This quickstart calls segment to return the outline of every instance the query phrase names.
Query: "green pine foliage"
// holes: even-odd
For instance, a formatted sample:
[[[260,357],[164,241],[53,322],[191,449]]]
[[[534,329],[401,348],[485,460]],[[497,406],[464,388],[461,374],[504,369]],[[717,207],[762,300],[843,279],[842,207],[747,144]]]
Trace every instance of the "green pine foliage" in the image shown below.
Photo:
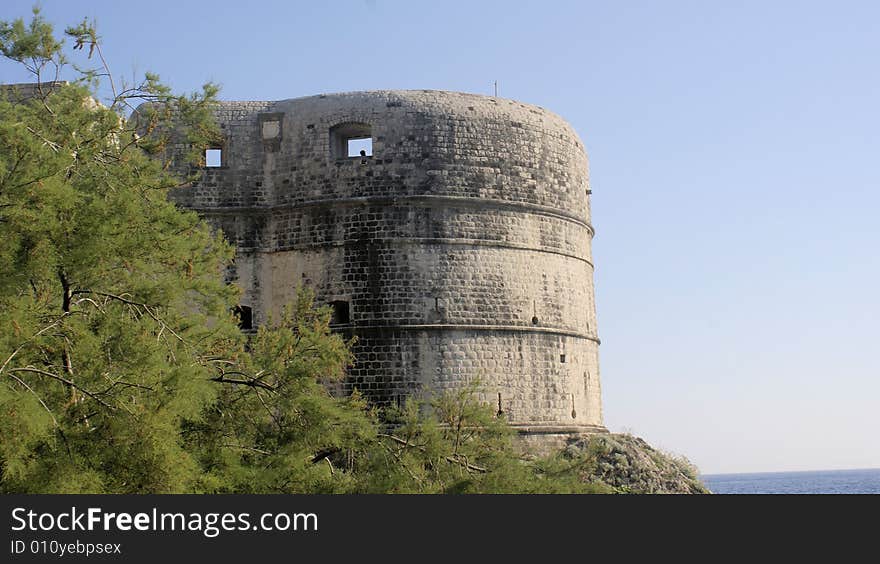
[[[91,86],[98,72],[86,72],[71,84],[43,83],[28,97],[7,88],[0,98],[0,438],[0,490],[22,492],[189,492],[202,473],[195,459],[181,447],[180,422],[199,417],[216,399],[219,387],[209,379],[216,372],[209,359],[242,348],[242,338],[229,311],[237,294],[218,274],[232,255],[232,249],[194,214],[179,210],[166,199],[167,189],[180,183],[138,146],[140,139],[118,111],[137,95],[176,107],[182,100],[150,85],[127,90],[105,105],[96,102]],[[36,12],[30,27],[20,21],[0,24],[0,48],[5,56],[26,64],[39,82],[49,69],[61,69],[65,60],[48,24]],[[212,102],[211,87],[196,99],[206,109]],[[90,40],[82,27],[68,30],[70,38]],[[194,130],[211,126],[194,122]]]
[[[351,467],[330,458],[341,452],[349,459],[360,455],[376,432],[375,419],[366,403],[357,395],[342,399],[332,397],[327,386],[343,378],[345,369],[352,360],[348,342],[330,331],[331,310],[327,307],[314,308],[314,294],[302,288],[296,300],[269,329],[260,328],[249,344],[250,352],[235,363],[223,362],[222,374],[214,378],[222,390],[204,418],[185,424],[183,432],[188,449],[196,455],[204,470],[200,490],[209,492],[264,493],[331,493],[345,491],[350,487]]]
[[[445,493],[450,494],[487,493],[604,493],[612,490],[602,484],[585,483],[568,468],[551,467],[554,459],[524,457],[515,445],[513,429],[486,404],[479,400],[480,384],[474,383],[469,386],[422,400],[409,399],[401,408],[384,413],[385,430],[377,435],[373,448],[363,459],[355,490],[371,493]]]

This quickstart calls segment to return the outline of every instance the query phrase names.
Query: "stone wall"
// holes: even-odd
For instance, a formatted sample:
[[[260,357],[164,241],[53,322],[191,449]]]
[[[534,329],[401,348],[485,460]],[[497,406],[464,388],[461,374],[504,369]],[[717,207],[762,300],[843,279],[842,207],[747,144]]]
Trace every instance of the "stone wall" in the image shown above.
[[[500,407],[512,423],[530,432],[550,434],[602,429],[596,318],[594,299],[587,157],[576,134],[561,118],[541,108],[504,99],[438,91],[379,91],[324,95],[273,102],[223,102],[216,113],[225,137],[220,167],[205,168],[200,183],[173,193],[174,200],[207,216],[239,249],[232,277],[244,290],[243,304],[253,308],[255,322],[261,323],[292,299],[299,284],[313,287],[321,301],[346,305],[348,317],[335,329],[358,336],[355,363],[343,388],[357,388],[379,403],[397,402],[402,397],[461,386],[476,378],[482,383],[486,401]],[[372,155],[348,157],[345,142],[354,136],[372,139]]]

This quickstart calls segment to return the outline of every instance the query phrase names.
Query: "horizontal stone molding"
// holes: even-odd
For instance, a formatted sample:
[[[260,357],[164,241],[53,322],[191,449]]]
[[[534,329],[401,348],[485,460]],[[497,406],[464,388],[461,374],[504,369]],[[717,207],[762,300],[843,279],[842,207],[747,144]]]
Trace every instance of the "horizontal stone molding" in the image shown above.
[[[598,425],[579,425],[571,426],[549,425],[522,423],[510,423],[509,425],[521,434],[534,435],[548,435],[567,434],[571,435],[582,434],[610,433],[606,427]]]
[[[580,261],[594,268],[592,261],[580,256],[544,247],[536,247],[503,241],[484,239],[426,238],[411,237],[391,238],[374,238],[364,241],[353,240],[343,241],[333,241],[325,243],[316,243],[292,245],[285,245],[267,250],[260,247],[238,247],[239,251],[249,253],[273,254],[278,252],[295,251],[316,251],[328,248],[355,247],[359,245],[374,243],[393,245],[403,244],[416,245],[446,245],[480,247],[519,250],[523,251],[553,254]]]
[[[331,326],[334,330],[359,332],[374,331],[395,331],[399,330],[410,331],[471,331],[490,332],[494,331],[528,333],[540,333],[558,335],[579,338],[602,344],[598,337],[573,330],[563,328],[520,325],[489,325],[465,324],[341,324]]]
[[[588,230],[592,238],[596,233],[592,225],[577,216],[552,207],[525,202],[471,197],[434,195],[402,195],[393,197],[383,196],[349,197],[302,201],[261,206],[207,206],[187,205],[187,208],[205,215],[233,215],[264,214],[287,209],[306,209],[312,207],[324,207],[370,205],[388,206],[403,203],[426,204],[444,204],[492,209],[508,209],[521,212],[552,217],[576,224]]]

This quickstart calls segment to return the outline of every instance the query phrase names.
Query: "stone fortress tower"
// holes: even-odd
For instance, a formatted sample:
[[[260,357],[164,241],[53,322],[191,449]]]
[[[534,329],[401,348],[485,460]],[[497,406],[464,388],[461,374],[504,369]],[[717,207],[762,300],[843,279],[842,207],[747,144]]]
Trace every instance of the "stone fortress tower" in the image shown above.
[[[298,285],[312,286],[319,301],[333,306],[335,330],[358,337],[354,352],[357,360],[343,386],[346,393],[356,388],[378,404],[396,403],[407,396],[461,387],[478,378],[484,401],[497,407],[526,438],[543,444],[582,432],[604,432],[602,412],[594,293],[587,155],[574,130],[558,116],[541,108],[506,99],[459,93],[423,90],[339,93],[271,102],[222,102],[216,112],[225,142],[207,152],[208,164],[199,183],[171,194],[178,203],[203,215],[238,247],[232,279],[243,288],[242,321],[246,328],[263,323],[294,298]]]

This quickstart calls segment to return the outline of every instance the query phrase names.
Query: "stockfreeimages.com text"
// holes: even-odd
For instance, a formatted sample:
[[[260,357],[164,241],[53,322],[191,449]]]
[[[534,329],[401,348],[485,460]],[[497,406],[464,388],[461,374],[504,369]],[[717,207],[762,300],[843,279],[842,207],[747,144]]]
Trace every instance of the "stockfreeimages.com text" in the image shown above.
[[[166,513],[154,508],[149,512],[128,513],[124,512],[103,512],[101,508],[92,507],[82,510],[72,507],[69,512],[53,513],[40,513],[20,507],[12,509],[13,531],[146,531],[182,531],[201,532],[205,537],[214,538],[224,531],[318,531],[318,516],[314,513],[265,513],[252,519],[250,513]]]

